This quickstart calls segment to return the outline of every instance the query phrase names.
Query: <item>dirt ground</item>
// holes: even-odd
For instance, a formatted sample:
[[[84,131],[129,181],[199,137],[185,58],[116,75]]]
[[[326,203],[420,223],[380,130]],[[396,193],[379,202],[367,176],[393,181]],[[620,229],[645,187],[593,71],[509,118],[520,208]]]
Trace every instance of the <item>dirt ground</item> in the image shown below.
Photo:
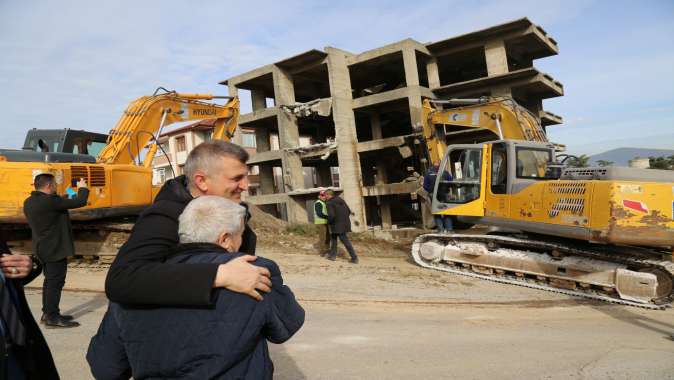
[[[260,245],[259,255],[275,260],[281,268],[285,282],[294,292],[307,313],[305,325],[296,336],[283,345],[271,345],[270,350],[275,366],[275,379],[452,379],[674,379],[674,342],[669,337],[674,331],[674,315],[672,311],[652,311],[588,301],[516,286],[506,286],[470,278],[422,269],[409,261],[408,256],[392,249],[369,257],[358,242],[355,249],[361,250],[361,263],[353,266],[344,257],[332,262],[317,255],[265,244]],[[62,303],[63,312],[75,315],[82,324],[80,328],[64,330],[44,330],[63,379],[90,379],[85,353],[90,339],[95,333],[107,305],[103,289],[105,269],[70,268]],[[41,295],[39,278],[27,292],[34,314],[39,315]]]

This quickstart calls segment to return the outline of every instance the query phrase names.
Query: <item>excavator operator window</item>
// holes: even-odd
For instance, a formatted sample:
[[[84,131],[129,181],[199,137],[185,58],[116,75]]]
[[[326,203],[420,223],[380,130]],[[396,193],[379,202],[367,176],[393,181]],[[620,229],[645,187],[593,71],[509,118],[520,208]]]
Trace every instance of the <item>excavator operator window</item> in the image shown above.
[[[93,139],[89,137],[78,137],[72,141],[72,153],[77,154],[81,154],[88,155],[93,157],[97,157],[99,152],[105,147],[106,143],[98,141],[93,141]]]
[[[480,190],[481,162],[482,152],[480,148],[459,148],[450,151],[448,159],[444,161],[444,166],[440,168],[437,178],[436,200],[442,203],[448,203],[461,204],[469,202],[479,198],[480,194]]]
[[[547,167],[548,163],[552,160],[552,154],[550,150],[518,147],[516,150],[516,175],[518,178],[535,179],[546,179]]]

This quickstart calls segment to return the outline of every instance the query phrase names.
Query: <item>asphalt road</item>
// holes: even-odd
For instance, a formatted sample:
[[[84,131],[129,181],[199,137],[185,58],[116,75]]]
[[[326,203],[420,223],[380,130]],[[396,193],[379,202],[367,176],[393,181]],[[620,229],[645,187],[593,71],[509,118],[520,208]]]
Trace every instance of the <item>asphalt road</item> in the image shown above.
[[[276,366],[276,379],[562,379],[674,379],[674,342],[669,338],[674,331],[674,311],[653,311],[566,299],[553,300],[539,299],[498,302],[431,304],[400,300],[389,302],[362,300],[349,301],[347,296],[338,301],[310,300],[302,301],[308,313],[305,327],[285,345],[271,345],[272,358]],[[84,357],[90,337],[95,333],[108,302],[101,293],[85,292],[64,292],[61,306],[64,313],[74,314],[83,325],[77,329],[44,330],[63,379],[91,379]],[[27,292],[33,312],[39,315],[41,292],[33,289]]]

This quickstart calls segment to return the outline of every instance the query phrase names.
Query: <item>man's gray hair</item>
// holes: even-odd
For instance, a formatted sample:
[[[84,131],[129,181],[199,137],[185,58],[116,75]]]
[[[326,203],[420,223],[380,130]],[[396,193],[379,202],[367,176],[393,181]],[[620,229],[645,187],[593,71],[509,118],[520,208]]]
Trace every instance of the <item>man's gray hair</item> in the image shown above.
[[[187,206],[179,217],[179,238],[181,243],[217,243],[219,236],[223,233],[237,234],[242,232],[244,227],[243,220],[246,213],[246,209],[237,203],[228,199],[218,196],[211,196],[205,195],[192,200]]]
[[[188,156],[185,163],[184,172],[189,184],[193,179],[193,175],[198,171],[202,171],[208,175],[213,174],[215,170],[219,170],[220,158],[225,157],[231,157],[245,164],[249,158],[248,153],[241,146],[222,140],[209,140],[200,144],[193,149]]]

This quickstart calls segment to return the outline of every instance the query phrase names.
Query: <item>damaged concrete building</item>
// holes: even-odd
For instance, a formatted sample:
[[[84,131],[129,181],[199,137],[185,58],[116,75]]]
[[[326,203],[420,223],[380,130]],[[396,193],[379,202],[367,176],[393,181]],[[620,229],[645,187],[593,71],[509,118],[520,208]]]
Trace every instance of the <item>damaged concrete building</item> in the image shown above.
[[[543,29],[525,18],[478,31],[427,44],[408,39],[361,53],[354,53],[331,47],[320,50],[311,50],[230,78],[220,83],[228,86],[230,95],[241,95],[245,89],[251,93],[252,112],[241,115],[239,122],[242,127],[255,131],[257,152],[248,162],[259,174],[259,189],[247,196],[247,201],[292,222],[300,223],[310,221],[312,213],[311,206],[320,188],[331,187],[339,189],[353,211],[352,226],[356,231],[375,226],[387,229],[393,226],[421,224],[423,214],[415,192],[419,185],[413,172],[423,174],[424,166],[410,141],[420,120],[422,99],[490,96],[510,96],[538,116],[543,126],[562,123],[561,117],[543,110],[542,100],[563,95],[563,85],[533,66],[533,60],[558,54],[557,44]],[[301,147],[300,138],[310,143]]]

